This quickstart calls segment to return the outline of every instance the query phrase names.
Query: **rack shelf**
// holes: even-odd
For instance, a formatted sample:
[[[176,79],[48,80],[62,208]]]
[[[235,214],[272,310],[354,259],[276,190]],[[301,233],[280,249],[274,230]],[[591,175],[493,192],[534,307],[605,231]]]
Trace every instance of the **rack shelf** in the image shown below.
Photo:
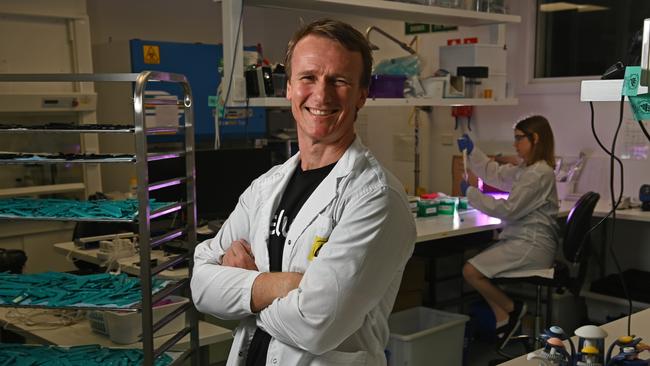
[[[120,154],[108,154],[99,156],[82,154],[67,155],[43,153],[33,154],[29,153],[26,155],[20,155],[13,158],[4,158],[0,157],[0,164],[59,164],[63,163],[67,164],[72,163],[134,163],[138,160],[136,155]],[[149,162],[183,157],[186,153],[182,151],[175,151],[173,152],[164,152],[148,153],[145,160]]]
[[[75,192],[83,191],[85,188],[85,183],[67,183],[63,184],[44,185],[24,187],[0,189],[0,198],[10,197],[25,196],[62,193]]]
[[[68,133],[81,134],[79,133],[108,134],[131,134],[135,132],[135,127],[116,126],[113,128],[89,128],[95,125],[86,126],[82,125],[78,125],[77,128],[45,128],[42,126],[28,126],[12,128],[6,128],[0,127],[0,133],[24,134],[39,133],[60,133],[64,134]],[[177,127],[161,127],[149,128],[144,132],[148,135],[167,134],[172,134],[181,133],[184,128],[182,125]]]
[[[0,219],[11,220],[36,221],[60,221],[83,222],[121,223],[138,223],[139,221],[137,217],[132,219],[104,218],[83,218],[71,216],[69,217],[20,216],[16,215],[0,214]],[[176,202],[150,211],[150,219],[156,218],[179,211],[188,204],[184,202]]]
[[[0,308],[9,308],[32,309],[51,309],[83,310],[106,311],[131,312],[138,312],[143,311],[139,305],[140,304],[129,307],[103,306],[89,306],[91,305],[76,306],[72,305],[68,306],[56,306],[56,307],[38,304],[34,305],[29,304],[25,305],[9,303],[0,303]],[[175,283],[167,286],[166,288],[179,285]],[[160,292],[165,291],[165,287],[159,291]]]

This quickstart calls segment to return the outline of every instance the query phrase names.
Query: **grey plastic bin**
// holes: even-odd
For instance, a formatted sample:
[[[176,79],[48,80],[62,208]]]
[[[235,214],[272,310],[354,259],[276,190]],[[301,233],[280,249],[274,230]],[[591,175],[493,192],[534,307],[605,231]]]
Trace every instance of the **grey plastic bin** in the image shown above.
[[[424,307],[417,307],[392,314],[389,318],[390,337],[388,347],[388,366],[425,366],[433,365],[460,366],[462,363],[463,343],[465,324],[470,318],[466,315],[451,313]]]

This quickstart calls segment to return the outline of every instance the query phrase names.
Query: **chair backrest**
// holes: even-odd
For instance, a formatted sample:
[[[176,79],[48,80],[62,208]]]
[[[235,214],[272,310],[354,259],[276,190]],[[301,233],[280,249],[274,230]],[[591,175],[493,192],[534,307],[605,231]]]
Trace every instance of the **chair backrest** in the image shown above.
[[[575,294],[579,292],[585,277],[588,257],[590,246],[590,236],[588,232],[591,226],[591,219],[596,205],[600,197],[599,193],[591,192],[587,192],[575,203],[568,216],[564,233],[563,252],[565,259],[575,266],[579,266],[577,276],[572,278],[573,283],[570,287],[570,291]]]

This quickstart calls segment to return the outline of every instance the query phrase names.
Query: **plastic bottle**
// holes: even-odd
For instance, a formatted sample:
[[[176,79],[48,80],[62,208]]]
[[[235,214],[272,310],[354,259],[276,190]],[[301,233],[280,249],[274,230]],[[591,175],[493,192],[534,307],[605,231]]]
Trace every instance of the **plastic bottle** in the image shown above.
[[[137,198],[137,190],[138,186],[137,182],[137,178],[133,177],[132,177],[129,182],[129,190],[128,195],[127,193],[128,198],[134,199]]]

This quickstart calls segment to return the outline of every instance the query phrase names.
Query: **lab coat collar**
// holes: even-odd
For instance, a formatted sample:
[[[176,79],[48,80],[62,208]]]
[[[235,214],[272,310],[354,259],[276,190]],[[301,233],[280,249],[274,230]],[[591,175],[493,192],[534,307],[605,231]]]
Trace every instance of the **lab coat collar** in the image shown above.
[[[279,167],[278,171],[272,174],[261,181],[261,187],[264,193],[270,194],[274,197],[283,192],[291,176],[297,167],[300,160],[300,152],[298,152]],[[335,182],[338,183],[339,178],[347,176],[356,163],[359,156],[364,154],[366,148],[362,143],[358,135],[353,142],[336,164],[326,179],[331,178],[335,178]],[[331,188],[328,192],[332,195],[336,190],[336,184],[328,186]],[[319,187],[324,185],[322,183]]]
[[[291,226],[287,236],[287,240],[295,241],[312,221],[337,197],[339,184],[347,176],[348,176],[358,160],[359,156],[363,154],[365,148],[357,136],[355,139],[327,176],[319,185],[304,204],[300,210]]]

